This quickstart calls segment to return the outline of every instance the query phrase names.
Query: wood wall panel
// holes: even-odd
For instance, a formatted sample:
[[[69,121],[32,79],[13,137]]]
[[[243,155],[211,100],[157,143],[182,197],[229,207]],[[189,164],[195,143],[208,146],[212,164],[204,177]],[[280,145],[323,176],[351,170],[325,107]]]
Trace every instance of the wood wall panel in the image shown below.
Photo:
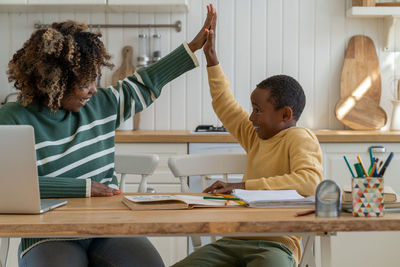
[[[257,83],[269,76],[282,73],[293,76],[301,82],[307,97],[307,104],[299,124],[314,129],[322,128],[343,129],[343,125],[334,117],[334,107],[339,98],[339,86],[341,70],[346,47],[351,36],[358,34],[368,35],[374,40],[380,60],[382,76],[382,97],[381,104],[390,118],[392,109],[391,99],[393,98],[399,75],[400,56],[399,52],[383,51],[383,19],[349,19],[344,15],[349,2],[345,0],[285,0],[281,1],[269,0],[212,0],[218,11],[217,42],[217,49],[222,67],[231,84],[232,90],[240,103],[247,111],[251,109],[249,98]],[[4,100],[7,94],[13,90],[6,77],[7,64],[13,54],[32,33],[34,22],[50,23],[54,21],[73,19],[95,24],[104,23],[175,23],[179,18],[183,23],[183,30],[179,34],[173,29],[101,29],[104,41],[116,66],[114,70],[104,70],[100,85],[105,86],[111,84],[111,75],[121,63],[121,50],[124,45],[134,46],[134,63],[136,64],[138,44],[137,34],[144,32],[152,35],[155,31],[162,34],[162,55],[166,54],[185,40],[189,41],[196,35],[204,20],[206,13],[206,6],[210,1],[189,0],[189,13],[143,13],[129,12],[114,14],[106,14],[99,12],[82,12],[0,13],[0,30],[6,41],[0,42],[0,101]],[[156,103],[142,113],[141,128],[163,130],[193,129],[198,124],[220,124],[212,109],[207,80],[206,62],[201,50],[197,54],[201,66],[167,85]],[[400,24],[395,29],[394,46],[400,49]]]

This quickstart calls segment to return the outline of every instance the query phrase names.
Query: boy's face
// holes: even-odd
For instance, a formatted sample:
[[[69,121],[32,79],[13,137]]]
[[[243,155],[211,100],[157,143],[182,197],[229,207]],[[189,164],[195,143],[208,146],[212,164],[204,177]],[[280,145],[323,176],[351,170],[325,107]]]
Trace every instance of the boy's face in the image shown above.
[[[283,108],[276,110],[273,104],[269,101],[270,93],[269,89],[264,89],[256,88],[251,95],[251,101],[253,110],[250,116],[250,120],[253,124],[257,133],[260,138],[265,140],[270,138],[282,130],[286,128],[284,119]]]

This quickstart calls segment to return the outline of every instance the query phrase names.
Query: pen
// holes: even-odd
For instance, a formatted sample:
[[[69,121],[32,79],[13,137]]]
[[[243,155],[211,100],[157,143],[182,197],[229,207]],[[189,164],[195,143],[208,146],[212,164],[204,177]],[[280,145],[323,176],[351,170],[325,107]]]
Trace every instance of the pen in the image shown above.
[[[379,177],[378,176],[379,171],[378,173],[378,167],[379,163],[378,165],[379,159],[380,158],[376,158],[377,162],[376,167],[373,173],[374,178],[375,177]]]
[[[303,216],[315,213],[315,210],[307,210],[305,211],[297,212],[295,216],[296,217]]]
[[[372,169],[374,161],[372,150],[372,147],[369,147],[370,162],[370,166],[368,170],[368,172],[369,174],[371,169]]]
[[[378,170],[378,166],[377,169],[376,169],[378,173],[380,172],[378,171],[380,170],[383,164],[383,161],[380,161],[379,166],[379,170]],[[376,175],[377,177],[378,175],[378,174]]]
[[[380,171],[378,176],[383,177],[384,173],[385,173],[386,169],[390,163],[394,155],[394,154],[392,151],[383,165]]]
[[[357,159],[361,166],[364,174],[367,178],[368,174],[369,173],[367,173],[365,168],[360,157],[357,155]]]
[[[230,200],[232,200],[242,205],[245,205],[245,202],[239,198],[238,200],[234,200],[236,199],[234,196],[225,194],[215,193],[216,196],[224,197],[230,199],[225,202],[225,205],[228,205],[229,201]]]
[[[349,168],[351,174],[354,179],[355,177],[355,176],[347,159],[346,156],[343,156],[348,168]]]
[[[222,197],[214,196],[216,197],[208,196],[204,196],[203,199],[207,199],[222,200],[227,200],[238,201],[242,200],[239,198],[234,198]]]

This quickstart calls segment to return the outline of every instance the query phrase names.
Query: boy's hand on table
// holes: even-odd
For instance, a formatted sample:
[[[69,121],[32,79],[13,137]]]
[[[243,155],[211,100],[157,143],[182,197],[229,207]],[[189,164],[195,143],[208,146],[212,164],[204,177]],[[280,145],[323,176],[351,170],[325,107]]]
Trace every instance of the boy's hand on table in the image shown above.
[[[203,193],[232,193],[233,189],[245,189],[245,184],[244,182],[236,183],[226,183],[221,181],[217,181],[212,185],[204,190]]]
[[[209,5],[207,5],[207,16],[203,26],[199,32],[194,38],[188,45],[192,52],[194,52],[199,49],[203,47],[204,43],[206,42],[207,36],[206,30],[210,30],[212,22],[215,15],[216,15],[215,10],[215,9],[212,4]]]
[[[111,188],[104,184],[98,182],[92,181],[91,182],[91,196],[94,197],[103,197],[116,195],[121,193],[121,190],[116,190]]]

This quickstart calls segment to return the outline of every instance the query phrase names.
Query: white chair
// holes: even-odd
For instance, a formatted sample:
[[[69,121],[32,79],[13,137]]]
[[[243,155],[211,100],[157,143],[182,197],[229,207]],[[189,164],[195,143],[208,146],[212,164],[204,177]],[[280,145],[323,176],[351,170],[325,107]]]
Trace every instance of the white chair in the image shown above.
[[[147,188],[147,178],[154,173],[159,161],[159,156],[154,154],[131,154],[127,155],[121,154],[117,154],[115,157],[115,172],[121,174],[120,185],[121,192],[125,192],[126,174],[132,174],[141,175],[141,180],[139,185],[138,192],[146,192],[152,188]],[[0,267],[5,267],[9,248],[9,238],[0,238]]]
[[[6,264],[9,247],[10,238],[0,238],[0,267],[5,267]]]
[[[132,174],[141,175],[141,180],[139,185],[138,192],[147,192],[148,188],[147,187],[147,177],[153,174],[158,164],[159,160],[159,156],[155,154],[115,154],[115,171],[121,175],[120,184],[120,188],[122,192],[125,192],[126,174]]]
[[[168,165],[174,176],[180,179],[182,192],[189,192],[189,188],[187,178],[189,176],[201,176],[203,189],[207,188],[207,180],[210,179],[210,175],[222,175],[225,182],[229,181],[229,175],[236,174],[242,174],[246,171],[247,155],[242,153],[231,153],[227,154],[194,154],[174,156],[169,158]],[[315,258],[313,254],[313,246],[315,239],[315,234],[305,234],[302,242],[303,244],[303,251],[299,267],[316,267]],[[193,248],[196,250],[201,247],[201,239],[197,236],[191,236]]]

